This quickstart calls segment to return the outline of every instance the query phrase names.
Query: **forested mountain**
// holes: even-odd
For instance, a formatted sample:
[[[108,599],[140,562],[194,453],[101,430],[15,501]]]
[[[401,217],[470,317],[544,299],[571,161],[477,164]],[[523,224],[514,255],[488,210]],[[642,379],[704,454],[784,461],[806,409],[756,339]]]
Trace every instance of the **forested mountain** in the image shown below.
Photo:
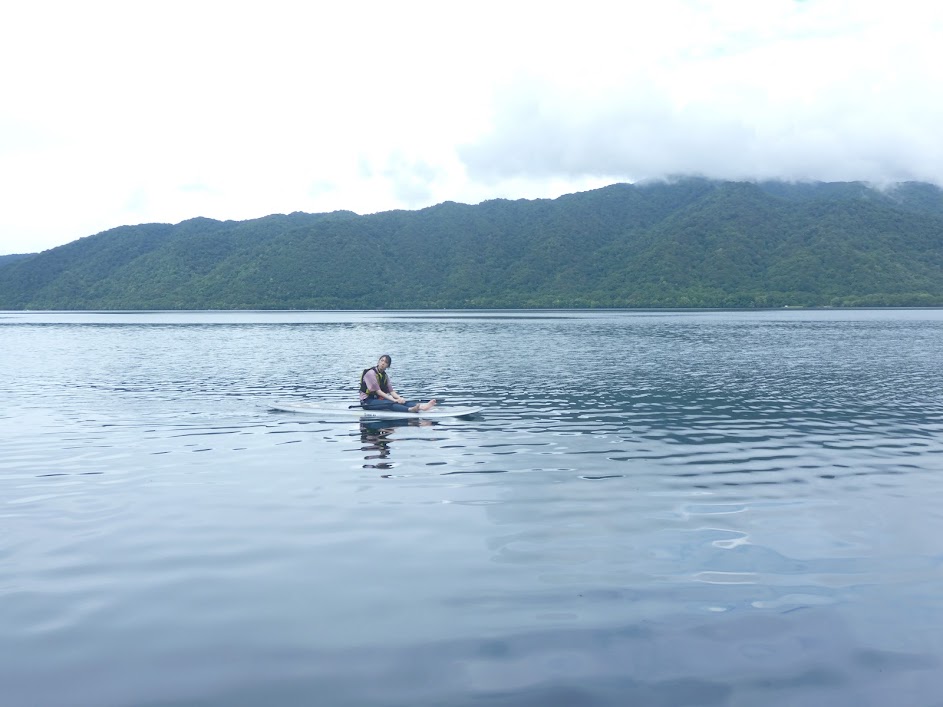
[[[116,309],[391,308],[894,306],[943,306],[943,191],[932,185],[909,182],[881,191],[860,183],[741,183],[689,178],[669,183],[621,184],[551,200],[495,200],[472,206],[448,202],[417,211],[393,211],[363,216],[348,212],[278,215],[240,222],[196,218],[176,225],[158,224],[119,227],[30,257],[0,263],[0,309]]]
[[[18,260],[31,257],[36,254],[18,254],[0,255],[0,267],[6,264],[11,263]]]

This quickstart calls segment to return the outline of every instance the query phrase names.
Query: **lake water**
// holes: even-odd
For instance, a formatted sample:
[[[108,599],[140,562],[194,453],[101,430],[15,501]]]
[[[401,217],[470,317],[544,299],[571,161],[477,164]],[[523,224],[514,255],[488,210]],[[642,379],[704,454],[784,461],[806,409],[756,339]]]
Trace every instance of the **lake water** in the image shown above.
[[[0,313],[0,703],[5,707],[79,705],[569,706],[574,705],[941,705],[943,694],[943,310],[787,312],[470,312]],[[270,410],[273,401],[353,398],[360,372],[385,351],[393,355],[393,381],[402,392],[487,407],[480,416],[421,424],[365,426]]]

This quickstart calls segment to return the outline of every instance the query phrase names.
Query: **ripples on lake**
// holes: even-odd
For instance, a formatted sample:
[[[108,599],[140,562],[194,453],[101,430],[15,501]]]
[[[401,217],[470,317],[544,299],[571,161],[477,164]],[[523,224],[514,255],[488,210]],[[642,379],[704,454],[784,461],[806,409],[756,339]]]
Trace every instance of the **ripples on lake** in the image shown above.
[[[7,705],[939,705],[943,691],[943,504],[943,383],[943,311],[789,312],[381,313],[0,313],[0,623],[0,704]],[[488,407],[474,419],[363,425],[271,411],[273,400],[340,399],[352,394],[361,370],[389,351],[398,389]]]

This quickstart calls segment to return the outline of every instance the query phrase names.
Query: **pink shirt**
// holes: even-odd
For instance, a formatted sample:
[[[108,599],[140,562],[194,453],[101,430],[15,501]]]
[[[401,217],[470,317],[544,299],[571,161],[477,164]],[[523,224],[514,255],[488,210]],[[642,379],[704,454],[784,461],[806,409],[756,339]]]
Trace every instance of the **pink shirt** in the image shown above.
[[[364,374],[363,379],[367,392],[360,392],[360,399],[361,401],[367,398],[370,392],[376,393],[380,388],[377,377],[377,372],[375,368],[371,368]],[[386,372],[386,385],[383,389],[383,391],[389,393],[392,389],[392,383],[389,374]]]

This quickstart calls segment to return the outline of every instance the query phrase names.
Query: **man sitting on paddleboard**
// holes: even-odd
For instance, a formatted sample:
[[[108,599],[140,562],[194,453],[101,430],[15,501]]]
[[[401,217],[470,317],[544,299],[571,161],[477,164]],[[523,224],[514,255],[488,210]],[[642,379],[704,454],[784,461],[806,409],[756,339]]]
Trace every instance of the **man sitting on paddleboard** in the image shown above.
[[[434,399],[424,403],[417,401],[408,401],[398,394],[393,387],[389,376],[386,372],[391,365],[391,358],[387,353],[380,357],[376,366],[364,370],[361,376],[360,387],[360,403],[363,408],[370,410],[388,410],[398,412],[419,412],[426,411],[435,406],[437,401]]]

